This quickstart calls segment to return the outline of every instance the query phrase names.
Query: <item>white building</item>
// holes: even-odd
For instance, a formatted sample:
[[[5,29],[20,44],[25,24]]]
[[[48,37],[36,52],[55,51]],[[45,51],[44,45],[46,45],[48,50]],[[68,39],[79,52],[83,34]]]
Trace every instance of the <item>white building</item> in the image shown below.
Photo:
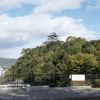
[[[2,69],[4,68],[0,68],[0,76],[4,76],[5,74],[5,70]]]

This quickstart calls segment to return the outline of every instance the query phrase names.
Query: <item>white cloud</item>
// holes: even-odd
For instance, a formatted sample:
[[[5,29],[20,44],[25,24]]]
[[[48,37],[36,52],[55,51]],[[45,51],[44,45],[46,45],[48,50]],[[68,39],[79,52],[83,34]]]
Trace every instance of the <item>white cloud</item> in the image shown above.
[[[7,49],[0,49],[0,52],[2,52],[0,55],[0,57],[7,58],[19,58],[19,57],[23,55],[21,55],[22,49],[23,48],[35,48],[36,46],[40,46],[41,44],[42,43],[35,42],[33,43],[29,43],[22,46],[19,46]]]
[[[7,42],[7,39],[11,41],[9,42],[14,42],[18,43],[19,42],[24,41],[23,44],[22,44],[23,46],[24,42],[26,43],[31,40],[33,39],[34,40],[41,38],[45,38],[43,37],[46,36],[51,32],[55,31],[56,32],[61,36],[65,34],[71,34],[71,35],[73,34],[82,36],[82,34],[85,36],[84,34],[87,33],[85,34],[89,33],[90,34],[88,30],[81,24],[79,22],[80,22],[83,20],[81,19],[76,20],[76,19],[65,16],[63,17],[57,17],[52,19],[52,16],[49,14],[42,14],[38,15],[30,14],[32,15],[24,16],[25,17],[10,18],[6,15],[4,15],[0,16],[0,18],[2,22],[1,24],[0,22],[0,33],[2,33],[1,38],[0,36],[0,40],[6,39]],[[79,24],[75,24],[78,22]],[[8,24],[5,24],[6,23]]]
[[[11,9],[14,8],[18,8],[22,6],[20,2],[20,0],[0,0],[0,8],[1,10],[0,11],[5,10]]]
[[[29,4],[33,4],[38,5],[34,10],[32,14],[26,16],[13,18],[8,17],[8,15],[6,14],[0,15],[0,52],[2,52],[2,54],[0,54],[1,57],[14,58],[15,58],[19,57],[21,52],[22,48],[32,48],[37,46],[38,45],[42,45],[42,42],[46,41],[47,38],[46,37],[49,33],[54,32],[55,32],[59,35],[59,39],[65,41],[68,35],[69,36],[78,36],[83,37],[89,40],[94,39],[96,38],[94,34],[96,33],[92,31],[90,31],[83,26],[80,22],[84,21],[82,20],[84,19],[79,19],[77,20],[73,18],[65,16],[53,18],[52,14],[50,13],[44,13],[49,11],[54,12],[52,11],[57,12],[67,9],[76,9],[80,7],[81,2],[86,1],[84,0],[44,0],[10,0],[7,2],[8,0],[0,0],[0,7],[3,9],[9,9],[21,7],[22,5],[27,3]]]
[[[81,3],[85,1],[86,0],[0,0],[0,7],[1,11],[4,10],[8,10],[14,8],[21,8],[22,6],[22,4],[31,4],[39,6],[35,8],[34,11],[36,13],[38,13],[50,11],[57,11],[57,12],[61,11],[65,9],[75,9],[79,8]]]
[[[46,39],[46,36],[51,32],[55,32],[59,35],[59,39],[65,41],[67,37],[68,36],[70,35],[83,37],[89,40],[95,38],[94,33],[95,35],[95,32],[87,30],[82,24],[78,23],[77,22],[77,21],[80,22],[83,20],[81,19],[76,20],[76,19],[65,16],[63,17],[57,17],[52,19],[52,16],[49,14],[42,14],[36,15],[32,14],[27,16],[14,18],[10,18],[5,14],[0,16],[0,47],[2,48],[1,51],[3,55],[7,55],[7,57],[18,57],[20,55],[21,51],[21,49],[25,47],[25,48],[30,47],[30,48],[36,46],[37,44],[42,45],[42,41],[43,43]],[[29,41],[34,41],[30,43],[29,42]],[[36,41],[37,41],[37,43],[33,42]],[[8,52],[8,54],[5,53]]]
[[[17,8],[21,8],[22,6],[22,4],[29,4],[38,5],[43,4],[49,1],[50,0],[46,1],[48,0],[0,0],[0,11],[9,10],[10,9]]]
[[[92,10],[96,10],[100,9],[100,0],[90,0],[90,2],[87,2],[90,4],[86,6],[86,10],[88,11],[90,10],[94,11]]]
[[[78,19],[77,22],[79,23],[83,21],[83,19]]]
[[[92,6],[86,6],[86,10],[88,11],[92,8],[94,7]]]
[[[42,13],[50,11],[55,12],[59,12],[66,9],[76,9],[80,7],[81,5],[80,4],[84,1],[86,0],[51,0],[51,1],[46,3],[42,5],[40,5],[34,9],[34,13]]]
[[[96,8],[99,9],[100,9],[100,0],[97,0],[97,3]]]

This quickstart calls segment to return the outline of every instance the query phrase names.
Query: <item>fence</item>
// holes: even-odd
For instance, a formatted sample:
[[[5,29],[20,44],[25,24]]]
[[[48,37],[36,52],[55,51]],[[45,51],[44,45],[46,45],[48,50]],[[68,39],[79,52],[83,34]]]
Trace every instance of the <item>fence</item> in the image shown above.
[[[72,82],[70,78],[69,80],[69,75],[65,74],[58,74],[54,75],[46,74],[38,74],[36,75],[32,74],[30,75],[6,75],[2,77],[0,77],[0,85],[5,84],[6,84],[10,85],[15,84],[13,85],[18,87],[24,85],[22,84],[27,84],[27,83],[33,86],[48,85],[51,87],[59,87],[74,86],[72,85],[76,86],[75,85],[79,86],[88,85],[92,85],[92,84],[96,79],[100,79],[100,74],[85,74],[85,81],[81,82],[82,81]]]
[[[74,81],[70,81],[71,86],[76,86],[74,85],[78,86],[82,86],[86,85],[84,86],[89,86],[93,84],[96,79],[100,79],[100,74],[85,74],[85,81],[78,81],[72,82]]]
[[[48,85],[52,87],[59,86],[67,86],[67,79],[68,75],[65,75],[61,74],[57,75],[43,74],[39,74],[35,75],[31,74],[32,75],[6,75],[0,78],[0,84],[13,84],[14,82],[14,85],[19,86],[20,83],[20,85],[23,84],[24,81],[24,84],[28,84],[27,83],[33,86]]]

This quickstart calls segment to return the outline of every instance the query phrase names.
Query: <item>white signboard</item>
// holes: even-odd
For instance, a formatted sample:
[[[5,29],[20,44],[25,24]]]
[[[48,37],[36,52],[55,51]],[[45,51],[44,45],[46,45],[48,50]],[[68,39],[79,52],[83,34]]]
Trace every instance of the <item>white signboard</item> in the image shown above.
[[[72,78],[71,76],[72,81],[85,81],[85,75],[83,74],[72,74]]]

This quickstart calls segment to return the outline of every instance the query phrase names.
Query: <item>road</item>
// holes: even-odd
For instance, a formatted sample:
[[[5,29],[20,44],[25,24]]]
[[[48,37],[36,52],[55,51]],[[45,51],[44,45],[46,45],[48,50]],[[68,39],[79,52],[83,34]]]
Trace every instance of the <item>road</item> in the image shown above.
[[[91,97],[100,96],[100,90],[88,88],[78,88],[64,87],[58,87],[60,88],[56,87],[58,88],[50,88],[50,89],[49,91],[45,91],[31,92],[26,92],[22,90],[19,91],[17,90],[13,92],[7,93],[0,93],[0,100],[40,100],[38,99],[42,100],[41,99],[43,100],[53,98],[68,98],[83,97]]]

